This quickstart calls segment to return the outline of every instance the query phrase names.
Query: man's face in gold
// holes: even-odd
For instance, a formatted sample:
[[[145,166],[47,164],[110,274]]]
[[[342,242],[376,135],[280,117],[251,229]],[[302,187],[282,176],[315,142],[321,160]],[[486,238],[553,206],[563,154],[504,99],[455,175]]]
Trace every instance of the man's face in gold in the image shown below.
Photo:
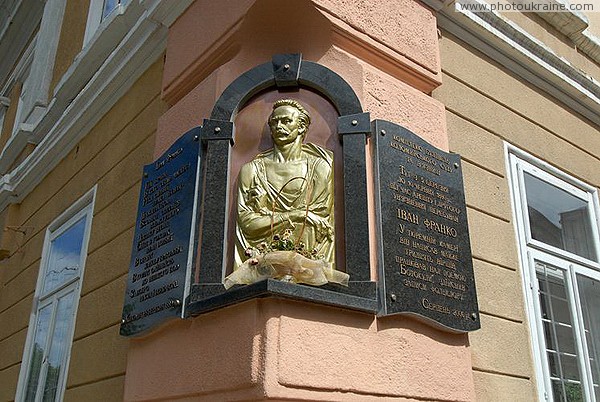
[[[272,113],[269,119],[269,124],[273,140],[276,145],[286,145],[294,142],[304,134],[305,129],[299,118],[299,112],[295,107],[285,105],[276,108]]]

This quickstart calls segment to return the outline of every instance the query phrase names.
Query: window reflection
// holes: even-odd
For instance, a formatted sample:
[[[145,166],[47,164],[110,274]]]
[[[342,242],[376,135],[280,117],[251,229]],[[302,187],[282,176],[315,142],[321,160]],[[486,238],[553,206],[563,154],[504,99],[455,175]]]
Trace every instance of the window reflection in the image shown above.
[[[102,12],[102,20],[108,16],[121,2],[120,0],[105,0]]]
[[[53,240],[50,244],[50,253],[46,270],[43,292],[44,294],[59,287],[77,275],[80,267],[81,252],[85,228],[85,217],[83,217],[68,229]]]
[[[42,363],[46,346],[47,338],[52,310],[52,305],[48,305],[39,310],[36,325],[36,329],[31,357],[30,358],[30,367],[25,396],[25,401],[34,401],[36,393],[41,370],[42,368]]]
[[[581,372],[578,359],[579,353],[576,348],[571,308],[567,295],[565,272],[557,268],[540,262],[536,262],[536,271],[539,288],[539,294],[542,319],[546,344],[546,353],[555,401],[583,401],[583,391],[581,381]]]
[[[59,299],[56,315],[56,322],[53,335],[52,334],[47,361],[47,366],[46,378],[44,388],[43,401],[55,401],[57,393],[60,375],[66,349],[67,336],[67,332],[70,322],[67,317],[72,313],[74,291],[71,292]]]
[[[581,305],[590,365],[594,390],[597,400],[600,400],[600,366],[600,315],[598,312],[598,306],[600,306],[600,282],[581,275],[577,275],[577,281],[580,295]]]
[[[524,177],[531,234],[532,238],[550,245],[592,260],[596,260],[593,244],[590,216],[587,202],[563,190],[525,172]]]

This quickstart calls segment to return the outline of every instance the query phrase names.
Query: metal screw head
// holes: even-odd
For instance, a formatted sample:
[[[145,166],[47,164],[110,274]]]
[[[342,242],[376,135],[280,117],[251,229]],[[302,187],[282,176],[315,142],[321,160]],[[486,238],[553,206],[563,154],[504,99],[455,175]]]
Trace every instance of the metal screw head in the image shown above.
[[[198,141],[199,140],[199,136],[197,135],[195,135],[193,139],[194,141]]]
[[[476,313],[472,313],[471,316],[472,320],[476,320],[477,319],[477,315]]]
[[[454,168],[457,169],[459,168],[459,164],[458,163],[454,163]]]
[[[181,304],[181,300],[177,299],[175,299],[171,301],[171,303],[173,307],[180,306]]]
[[[290,69],[290,65],[288,64],[286,64],[283,66],[284,70],[288,70]]]
[[[146,178],[148,177],[148,173],[145,172],[143,175],[145,179]]]
[[[358,122],[357,120],[352,120],[351,124],[353,125],[351,126],[355,126],[359,123]]]
[[[121,324],[125,324],[126,320],[124,319],[122,319],[121,322]]]
[[[381,135],[384,136],[386,135],[386,130],[383,130],[383,128],[380,132]]]
[[[390,297],[393,302],[397,301],[397,297],[396,294],[391,294],[391,295]]]
[[[219,127],[215,127],[214,130],[215,133],[219,133],[221,130],[221,128]]]

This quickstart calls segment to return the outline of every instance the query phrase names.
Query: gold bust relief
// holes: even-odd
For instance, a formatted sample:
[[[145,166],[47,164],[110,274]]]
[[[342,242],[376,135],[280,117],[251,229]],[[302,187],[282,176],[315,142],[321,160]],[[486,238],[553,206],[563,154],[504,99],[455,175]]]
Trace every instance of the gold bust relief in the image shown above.
[[[234,272],[224,280],[227,288],[236,284],[252,283],[265,278],[275,278],[291,282],[321,285],[328,282],[347,283],[349,276],[334,269],[335,244],[334,221],[334,197],[333,152],[317,145],[303,142],[307,134],[311,119],[307,111],[298,101],[283,98],[274,103],[268,122],[274,147],[259,154],[241,168],[238,178],[236,237]]]

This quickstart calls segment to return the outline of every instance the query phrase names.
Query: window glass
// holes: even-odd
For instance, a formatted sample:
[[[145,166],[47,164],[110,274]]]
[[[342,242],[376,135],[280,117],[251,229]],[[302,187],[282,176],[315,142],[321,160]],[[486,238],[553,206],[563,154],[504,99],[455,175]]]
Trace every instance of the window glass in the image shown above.
[[[121,2],[120,0],[104,0],[103,8],[102,13],[102,20],[108,16]]]
[[[83,42],[84,48],[94,36],[102,23],[105,20],[119,8],[119,6],[127,2],[123,0],[89,0],[90,4],[88,14],[86,29]]]
[[[563,250],[568,251],[591,260],[596,260],[594,249],[590,215],[587,201],[579,198],[566,191],[548,183],[543,180],[525,172],[524,179],[530,228],[532,238]]]
[[[536,271],[538,283],[540,303],[548,363],[550,370],[550,378],[555,394],[555,400],[560,401],[582,400],[581,373],[575,341],[575,336],[569,300],[565,298],[567,294],[566,285],[565,271],[540,262],[536,262]],[[576,395],[581,396],[578,400]]]
[[[46,305],[38,311],[36,326],[36,330],[31,353],[29,375],[26,388],[25,401],[34,401],[40,376],[48,334],[50,321],[52,310],[52,305]]]
[[[67,339],[67,332],[69,328],[70,321],[69,317],[72,313],[74,291],[70,291],[69,293],[59,299],[57,304],[56,313],[55,326],[49,347],[49,351],[47,359],[47,369],[43,397],[43,401],[54,401],[57,395],[57,390],[62,367],[64,363]]]
[[[593,384],[595,391],[596,399],[600,401],[600,302],[600,281],[594,280],[582,275],[577,275],[578,288],[580,296],[584,327],[591,371]]]
[[[77,275],[80,267],[81,253],[85,228],[85,217],[83,217],[60,235],[51,241],[50,254],[48,260],[44,282],[43,292],[44,294],[57,288],[64,284]]]

